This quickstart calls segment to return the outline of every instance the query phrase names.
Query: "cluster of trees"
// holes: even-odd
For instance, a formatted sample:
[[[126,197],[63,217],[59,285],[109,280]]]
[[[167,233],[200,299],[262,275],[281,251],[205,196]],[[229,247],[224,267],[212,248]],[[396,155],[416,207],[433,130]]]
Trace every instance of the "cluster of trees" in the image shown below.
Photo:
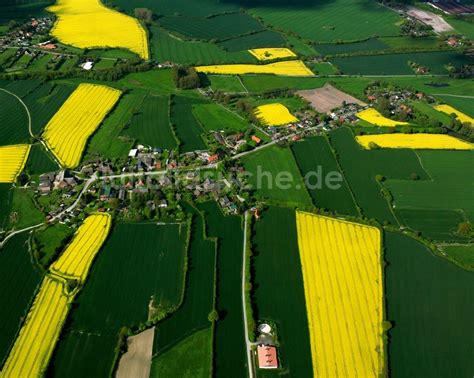
[[[0,74],[0,79],[7,80],[22,80],[29,79],[50,80],[75,77],[73,78],[91,79],[101,81],[115,81],[122,78],[129,73],[140,72],[144,72],[149,70],[154,66],[150,63],[141,61],[139,59],[118,63],[115,67],[108,69],[87,71],[80,68],[73,68],[63,71],[52,71],[48,70],[40,71],[30,71],[26,70],[21,72]]]
[[[408,35],[414,37],[424,37],[432,34],[432,27],[417,21],[409,19],[410,20],[405,20],[401,26],[401,30],[403,34]]]
[[[193,67],[179,66],[175,66],[172,71],[173,79],[177,88],[184,89],[193,89],[201,87],[201,80],[199,75]]]

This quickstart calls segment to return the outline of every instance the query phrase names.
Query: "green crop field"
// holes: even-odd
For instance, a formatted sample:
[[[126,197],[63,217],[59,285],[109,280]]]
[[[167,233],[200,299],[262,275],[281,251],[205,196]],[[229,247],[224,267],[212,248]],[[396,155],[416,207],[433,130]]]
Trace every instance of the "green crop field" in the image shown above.
[[[217,90],[225,92],[232,92],[237,93],[246,92],[246,88],[243,87],[239,77],[235,76],[217,75],[207,75],[206,77],[208,78],[210,87],[214,90]]]
[[[96,259],[86,284],[76,300],[77,307],[71,314],[65,343],[60,342],[58,354],[52,363],[58,376],[84,376],[87,370],[98,354],[102,358],[113,355],[113,351],[101,348],[88,341],[86,346],[81,340],[75,341],[74,338],[81,333],[89,333],[117,337],[119,329],[124,326],[135,326],[148,320],[149,304],[160,310],[166,311],[179,305],[183,291],[186,237],[187,235],[186,226],[177,224],[159,225],[148,223],[131,224],[127,223],[118,223]],[[71,349],[71,345],[77,345],[87,350],[81,350],[79,359],[70,358],[75,354]],[[62,349],[71,352],[67,357]],[[113,360],[107,362],[110,369]],[[61,361],[62,357],[72,361]],[[62,367],[67,368],[63,372]]]
[[[332,210],[340,214],[345,214],[357,216],[358,212],[349,188],[340,170],[336,159],[325,137],[319,136],[301,141],[292,145],[292,149],[298,165],[302,174],[306,179],[306,185],[314,186],[314,189],[307,188],[316,207]],[[332,190],[326,183],[327,174],[333,175],[337,174],[343,180],[338,182],[339,189]]]
[[[19,80],[15,81],[9,81],[7,85],[4,86],[4,88],[18,96],[22,98],[32,92],[40,86],[42,85],[42,82],[38,80]]]
[[[320,42],[330,42],[340,40],[349,41],[365,39],[375,36],[388,36],[401,34],[397,24],[400,19],[396,12],[391,11],[375,2],[367,0],[336,0],[329,2],[303,0],[291,5],[281,1],[276,3],[270,0],[258,1],[258,5],[250,9],[251,13],[263,18],[265,24],[275,27],[294,32],[305,38]]]
[[[218,45],[209,42],[191,41],[181,40],[176,37],[171,35],[163,29],[152,25],[151,30],[151,39],[150,43],[152,52],[155,58],[160,62],[167,61],[183,64],[203,65],[212,64],[237,63],[255,63],[256,59],[251,54],[246,51],[232,52],[228,52],[224,50]]]
[[[426,180],[428,177],[419,162],[417,155],[411,150],[363,150],[356,142],[350,128],[342,128],[330,133],[330,142],[336,151],[339,163],[358,204],[362,209],[363,214],[370,218],[375,218],[382,222],[386,221],[397,225],[397,221],[386,199],[381,192],[380,184],[375,181],[376,175],[381,175],[388,178],[406,180],[413,173],[417,174],[421,180]]]
[[[394,326],[389,332],[389,341],[388,348],[390,376],[395,378],[404,377],[467,377],[472,375],[473,365],[471,356],[474,349],[474,335],[472,325],[472,314],[474,310],[474,301],[472,297],[472,288],[474,284],[474,274],[457,267],[451,263],[431,254],[429,250],[418,242],[406,236],[395,233],[385,233],[385,260],[389,263],[385,269],[385,286],[387,318]]]
[[[284,47],[286,44],[284,37],[279,33],[273,31],[266,30],[248,35],[241,36],[226,40],[218,43],[218,45],[229,52],[233,52],[250,49],[257,48],[280,47]]]
[[[465,267],[469,268],[470,270],[474,270],[474,244],[463,245],[460,244],[456,245],[442,245],[442,249],[449,257],[453,259],[458,263]]]
[[[177,147],[177,142],[171,129],[169,117],[169,97],[148,96],[143,102],[139,112],[133,116],[128,126],[124,129],[123,133],[143,144],[164,149],[172,149]]]
[[[118,336],[115,334],[99,334],[95,333],[72,330],[62,335],[47,370],[47,375],[51,377],[106,377],[111,375],[112,369],[112,363],[115,357],[114,350],[118,342]]]
[[[174,15],[178,14],[183,16],[202,17],[223,13],[239,11],[239,6],[230,2],[217,2],[213,0],[163,0],[158,3],[154,0],[140,0],[140,6],[150,9],[158,15]],[[113,0],[113,3],[118,5],[122,9],[127,11],[128,13],[133,14],[134,10],[137,6],[137,2],[132,2],[128,0]]]
[[[36,289],[40,282],[41,278],[41,274],[38,269],[34,267],[27,245],[28,234],[25,233],[15,236],[7,242],[5,246],[0,250],[0,317],[2,320],[0,323],[0,366],[2,366],[15,339],[22,321],[28,312],[29,306],[34,297]]]
[[[9,21],[14,20],[21,22],[34,17],[44,17],[48,14],[44,8],[53,4],[49,1],[45,0],[44,1],[38,0],[40,1],[11,1],[3,2],[0,6],[0,24],[7,24]]]
[[[97,70],[105,69],[109,69],[114,67],[117,61],[113,59],[100,59],[99,61],[94,64],[94,69]]]
[[[132,141],[120,137],[123,128],[132,117],[135,112],[139,109],[146,95],[143,91],[134,90],[126,94],[122,97],[112,113],[107,117],[97,131],[90,140],[87,146],[85,159],[100,156],[113,159],[119,157],[127,156],[128,152],[132,145]]]
[[[6,145],[24,143],[29,142],[30,136],[28,130],[28,120],[26,111],[19,101],[13,96],[0,90],[0,103],[2,104],[2,108],[0,112],[0,145]]]
[[[231,14],[226,14],[203,18],[176,16],[166,16],[159,19],[158,21],[160,25],[169,30],[188,37],[204,40],[210,40],[214,39],[221,40],[230,38],[253,32],[261,31],[265,28],[256,19],[244,13],[235,13]]]
[[[180,364],[172,363],[176,360],[172,356],[175,346],[180,354],[180,343],[186,340],[197,331],[207,329],[210,325],[208,314],[213,310],[215,281],[216,255],[216,243],[205,237],[205,225],[203,217],[195,210],[186,206],[187,211],[193,213],[193,220],[190,247],[188,253],[188,269],[186,277],[186,288],[183,302],[178,310],[157,324],[154,342],[154,358],[153,365],[160,365],[160,369],[166,369],[175,376],[181,376],[187,367]],[[202,365],[206,369],[210,368],[211,361],[209,359],[209,366],[202,360]],[[169,366],[166,361],[171,362]]]
[[[470,151],[415,151],[431,180],[388,180],[385,184],[394,196],[394,203],[398,211],[403,211],[406,218],[406,212],[411,213],[410,218],[414,224],[407,224],[431,237],[443,240],[448,240],[457,236],[453,234],[458,224],[465,220],[474,221],[474,173],[465,167],[474,164],[474,153]],[[446,216],[446,212],[450,213],[450,216]],[[442,210],[438,214],[437,210]]]
[[[313,46],[317,51],[323,55],[334,55],[343,54],[360,53],[380,51],[386,50],[390,48],[388,45],[379,39],[375,38],[371,38],[362,42],[331,44],[318,44]]]
[[[410,53],[390,54],[370,56],[356,56],[344,58],[336,58],[331,60],[344,74],[379,75],[411,75],[415,74],[414,70],[408,65],[409,61],[415,62],[420,65],[429,68],[431,74],[447,74],[448,72],[444,66],[450,63],[457,67],[469,64],[473,64],[474,59],[468,57],[454,52],[449,51],[447,52],[428,52]]]
[[[311,199],[307,191],[295,160],[290,149],[272,146],[244,157],[242,160],[246,170],[250,175],[249,182],[259,197],[265,198],[294,205],[311,205]],[[277,187],[277,180],[281,180],[281,186]]]
[[[449,17],[447,20],[450,25],[454,27],[456,31],[465,35],[472,40],[473,38],[474,40],[474,27],[472,22],[472,18],[468,18],[464,20],[456,17]]]
[[[199,207],[205,214],[207,236],[217,239],[217,274],[216,297],[216,309],[219,313],[219,320],[216,324],[214,342],[214,365],[213,376],[218,377],[243,377],[246,373],[245,333],[244,335],[242,305],[240,299],[242,294],[241,283],[243,241],[242,218],[237,216],[224,216],[215,201],[200,204]],[[231,365],[233,370],[228,370]]]
[[[201,135],[205,132],[204,131],[199,124],[193,115],[192,107],[203,102],[202,100],[194,99],[181,96],[174,96],[171,100],[171,122],[173,126],[175,134],[181,142],[180,147],[180,152],[187,152],[197,150],[205,150],[207,147]]]
[[[253,290],[252,297],[254,303],[256,320],[264,322],[268,321],[275,322],[278,336],[280,360],[283,367],[272,374],[268,373],[264,377],[276,377],[280,376],[297,377],[308,377],[313,375],[312,367],[308,325],[305,302],[304,288],[298,247],[295,214],[293,210],[271,207],[262,213],[262,218],[254,223],[253,231],[252,248],[254,256],[252,260],[252,277],[255,289]]]
[[[46,83],[38,87],[24,98],[24,101],[30,112],[32,119],[32,130],[35,135],[39,135],[50,120],[74,90],[76,86],[64,85],[55,85],[50,83]]]
[[[56,171],[58,169],[58,165],[54,161],[50,155],[46,151],[42,145],[37,143],[37,144],[32,145],[26,166],[26,170],[29,174],[33,175],[37,175],[42,174],[48,172]]]
[[[212,329],[211,327],[196,332],[189,336],[172,348],[164,353],[158,358],[153,359],[150,374],[150,378],[156,378],[177,376],[177,370],[179,367],[179,378],[209,378],[211,375],[211,365],[203,362],[212,360]]]
[[[415,38],[408,36],[398,36],[394,37],[383,37],[378,39],[387,45],[392,49],[408,49],[406,48],[423,50],[424,49],[435,49],[440,47],[440,44],[444,49],[445,47],[436,36],[420,38]]]
[[[200,104],[193,106],[192,111],[194,116],[205,130],[210,131],[228,130],[231,131],[244,131],[249,127],[246,121],[231,111],[217,104]]]
[[[148,90],[152,94],[162,95],[160,94],[168,95],[177,89],[173,80],[171,69],[159,69],[144,72],[134,73],[127,75],[122,79],[117,82],[118,85],[123,87],[126,89],[137,89]]]

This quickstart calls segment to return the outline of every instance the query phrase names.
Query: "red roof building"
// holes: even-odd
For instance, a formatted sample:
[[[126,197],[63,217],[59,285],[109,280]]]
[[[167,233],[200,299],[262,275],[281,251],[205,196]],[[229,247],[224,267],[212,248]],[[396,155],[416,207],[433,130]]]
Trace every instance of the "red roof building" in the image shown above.
[[[257,350],[258,354],[258,358],[259,368],[264,369],[274,369],[278,368],[277,350],[275,346],[262,345],[258,345]]]
[[[219,159],[219,158],[218,154],[214,154],[214,155],[209,156],[208,161],[209,163],[213,163],[218,161]]]
[[[254,135],[253,134],[251,138],[256,144],[260,144],[261,143],[261,139],[258,137]]]
[[[41,48],[45,49],[50,50],[56,49],[58,47],[55,44],[49,43],[45,45],[40,46],[42,47]]]

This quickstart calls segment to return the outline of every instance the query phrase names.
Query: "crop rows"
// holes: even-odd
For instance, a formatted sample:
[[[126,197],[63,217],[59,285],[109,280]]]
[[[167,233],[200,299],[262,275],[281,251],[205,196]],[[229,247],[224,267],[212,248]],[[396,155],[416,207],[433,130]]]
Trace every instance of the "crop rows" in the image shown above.
[[[62,293],[64,289],[63,284],[47,276],[46,276],[43,281],[38,294],[27,316],[25,324],[23,325],[2,371],[2,377],[39,377],[46,367],[52,353],[63,323],[67,315],[69,301],[68,297]]]
[[[0,147],[0,162],[1,166],[0,171],[0,183],[12,183],[16,181],[16,179],[23,169],[27,160],[31,145],[21,144],[21,145],[17,145]]]
[[[73,240],[61,256],[51,267],[52,271],[61,275],[75,278],[84,282],[93,260],[106,238],[109,232],[111,224],[111,215],[104,213],[89,216],[83,223],[77,232]]]
[[[285,76],[295,76],[310,77],[314,76],[313,72],[300,60],[296,60],[292,61],[286,61],[263,65],[241,64],[222,65],[204,66],[200,66],[196,67],[196,71],[208,74],[225,74],[229,75],[248,74],[271,74]]]
[[[302,267],[314,374],[322,377],[351,376],[372,377],[379,376],[383,369],[383,348],[382,332],[383,310],[383,293],[380,248],[380,232],[375,228],[301,212],[297,212],[298,242]]]
[[[87,84],[80,84],[59,110],[48,123],[42,136],[53,153],[64,167],[72,168],[78,165],[87,140],[92,133],[96,130],[106,115],[119,99],[121,92],[116,89],[101,85]]]
[[[279,103],[274,103],[258,106],[255,110],[256,117],[257,117],[261,123],[267,126],[275,126],[286,125],[294,122],[298,122],[298,119],[290,113],[287,107]]]
[[[470,150],[474,149],[474,144],[467,142],[445,134],[426,134],[421,133],[417,134],[388,134],[366,135],[356,137],[357,142],[365,148],[370,148],[373,143],[377,146],[383,148],[400,148],[423,149],[442,149],[465,150]]]
[[[94,0],[61,0],[47,9],[58,16],[58,20],[51,31],[51,34],[63,42],[81,48],[113,47],[124,48],[128,49],[138,54],[142,59],[149,59],[148,41],[146,32],[137,20],[131,17],[105,7],[100,1]]]
[[[408,122],[395,121],[385,117],[375,109],[371,108],[368,108],[356,114],[357,117],[376,126],[393,127],[400,125],[408,125]]]

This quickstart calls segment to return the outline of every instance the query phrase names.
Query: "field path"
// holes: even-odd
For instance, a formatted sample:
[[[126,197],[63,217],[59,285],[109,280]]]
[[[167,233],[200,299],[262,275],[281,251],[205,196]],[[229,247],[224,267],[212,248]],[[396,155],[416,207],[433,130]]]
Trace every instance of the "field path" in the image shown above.
[[[253,378],[255,377],[252,359],[252,350],[251,348],[252,344],[249,338],[248,329],[248,323],[246,307],[246,300],[245,295],[246,291],[245,289],[246,283],[245,279],[246,263],[247,237],[248,211],[246,211],[244,215],[244,226],[243,245],[243,249],[242,278],[242,305],[244,325],[245,340],[246,346],[246,350],[248,370],[248,377]]]

